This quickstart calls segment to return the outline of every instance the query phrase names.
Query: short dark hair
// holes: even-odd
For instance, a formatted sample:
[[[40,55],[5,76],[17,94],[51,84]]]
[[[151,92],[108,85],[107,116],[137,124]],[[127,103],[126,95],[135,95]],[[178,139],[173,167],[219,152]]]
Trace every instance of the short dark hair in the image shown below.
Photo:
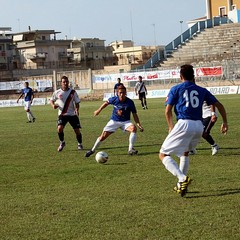
[[[124,85],[120,85],[119,87],[118,85],[118,90],[125,90],[126,92],[126,87]]]
[[[61,80],[67,80],[68,82],[68,77],[66,76],[62,76]]]
[[[194,80],[194,71],[193,66],[189,64],[184,64],[186,65],[182,65],[180,70],[180,74],[185,80],[189,80],[190,81]]]

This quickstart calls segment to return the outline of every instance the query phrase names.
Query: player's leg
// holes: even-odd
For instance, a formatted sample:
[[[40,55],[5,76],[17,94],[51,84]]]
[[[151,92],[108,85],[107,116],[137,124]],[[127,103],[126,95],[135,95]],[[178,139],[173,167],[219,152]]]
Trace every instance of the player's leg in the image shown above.
[[[193,133],[193,131],[189,130],[188,122],[183,120],[179,120],[176,124],[163,143],[160,150],[159,157],[165,167],[170,173],[178,178],[178,181],[176,189],[174,188],[177,192],[181,194],[181,196],[185,195],[186,191],[187,191],[187,187],[191,180],[190,179],[186,174],[184,174],[182,170],[185,168],[185,170],[188,169],[188,165],[189,159],[185,159],[186,161],[184,166],[183,160],[179,167],[177,163],[171,156],[171,154],[174,154],[180,157],[180,161],[182,156],[188,157],[188,153],[185,153],[185,150],[189,147],[191,140],[192,142],[191,136]],[[202,131],[202,128],[200,129],[199,138],[201,138]],[[181,165],[181,170],[180,168]]]
[[[35,122],[36,119],[33,114],[31,110],[29,108],[29,113],[33,122]]]
[[[100,145],[101,143],[102,142],[112,134],[114,132],[111,132],[103,131],[101,135],[97,138],[91,150],[87,151],[85,155],[85,157],[88,157],[92,155]]]
[[[211,117],[210,117],[203,119],[204,129],[204,133],[203,131],[202,137],[211,145],[212,149],[212,155],[216,155],[218,153],[219,147],[214,140],[210,134],[210,132],[215,123],[211,121]]]
[[[78,150],[83,150],[82,139],[82,134],[80,130],[81,128],[81,126],[79,118],[77,115],[73,115],[75,116],[69,116],[69,122],[73,129],[76,135],[76,137],[78,144]]]
[[[136,141],[136,136],[137,128],[134,124],[129,121],[128,123],[125,123],[124,127],[124,131],[128,131],[130,133],[129,137],[129,141],[128,154],[130,155],[134,155],[138,153],[138,152],[135,148],[134,150],[134,145]]]
[[[142,95],[144,94],[140,93],[139,94],[139,100],[141,101],[141,105],[143,109],[145,109],[143,100],[143,96]]]
[[[92,155],[99,146],[101,143],[103,141],[109,136],[117,130],[121,125],[120,125],[121,123],[116,121],[110,120],[106,125],[103,130],[102,134],[97,138],[91,150],[87,151],[85,155],[85,157],[88,157]]]
[[[148,109],[147,105],[146,94],[144,91],[144,104],[146,109]]]
[[[180,157],[180,161],[179,168],[185,176],[186,175],[187,175],[189,167],[189,158],[188,153],[185,153],[184,155]]]
[[[24,104],[24,109],[25,109],[28,121],[28,123],[31,123],[32,121],[32,117],[30,113],[30,101],[25,101]]]
[[[67,121],[66,117],[64,117],[60,115],[58,118],[57,125],[57,130],[60,143],[59,148],[58,146],[58,151],[61,152],[65,146],[66,144],[65,145],[64,134],[64,128],[67,122]]]
[[[31,110],[31,103],[29,100],[28,107],[28,111],[30,115],[32,122],[35,122],[36,119],[33,114]]]

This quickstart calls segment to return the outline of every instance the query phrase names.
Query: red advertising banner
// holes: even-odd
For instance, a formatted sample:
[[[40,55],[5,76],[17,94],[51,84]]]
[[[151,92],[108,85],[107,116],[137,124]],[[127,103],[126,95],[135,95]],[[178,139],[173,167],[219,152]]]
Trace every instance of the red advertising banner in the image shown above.
[[[207,67],[197,68],[196,71],[196,77],[212,76],[221,76],[223,74],[222,67],[220,66],[218,67]]]

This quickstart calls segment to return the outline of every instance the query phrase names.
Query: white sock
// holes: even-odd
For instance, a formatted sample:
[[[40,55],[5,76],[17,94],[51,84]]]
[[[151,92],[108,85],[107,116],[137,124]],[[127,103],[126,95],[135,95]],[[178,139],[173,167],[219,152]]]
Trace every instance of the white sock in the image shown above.
[[[171,173],[178,178],[179,182],[183,182],[184,181],[186,176],[185,176],[179,168],[176,162],[169,156],[165,156],[162,161],[162,162],[167,170]]]
[[[180,159],[179,169],[181,170],[184,175],[188,175],[187,174],[189,167],[189,156],[181,156]]]
[[[96,149],[100,144],[101,142],[98,137],[97,139],[93,147],[92,146],[92,150],[94,153]]]
[[[31,114],[32,120],[34,117],[31,111],[29,111],[30,116]]]
[[[29,112],[26,112],[28,120],[29,121],[33,120],[31,118],[31,116]]]
[[[132,150],[136,141],[136,133],[135,132],[131,132],[129,136],[129,150],[128,148],[129,151]]]

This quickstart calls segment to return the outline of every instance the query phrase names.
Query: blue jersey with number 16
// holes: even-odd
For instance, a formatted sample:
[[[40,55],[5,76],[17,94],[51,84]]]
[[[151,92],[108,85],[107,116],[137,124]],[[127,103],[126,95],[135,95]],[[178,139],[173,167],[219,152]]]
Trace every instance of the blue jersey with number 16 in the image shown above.
[[[177,120],[182,119],[198,120],[202,120],[202,106],[204,101],[206,101],[208,105],[216,104],[217,100],[207,89],[206,89],[199,86],[194,83],[189,81],[186,81],[182,83],[175,86],[170,89],[166,102],[166,104],[168,104],[174,106],[174,110],[177,118]]]

